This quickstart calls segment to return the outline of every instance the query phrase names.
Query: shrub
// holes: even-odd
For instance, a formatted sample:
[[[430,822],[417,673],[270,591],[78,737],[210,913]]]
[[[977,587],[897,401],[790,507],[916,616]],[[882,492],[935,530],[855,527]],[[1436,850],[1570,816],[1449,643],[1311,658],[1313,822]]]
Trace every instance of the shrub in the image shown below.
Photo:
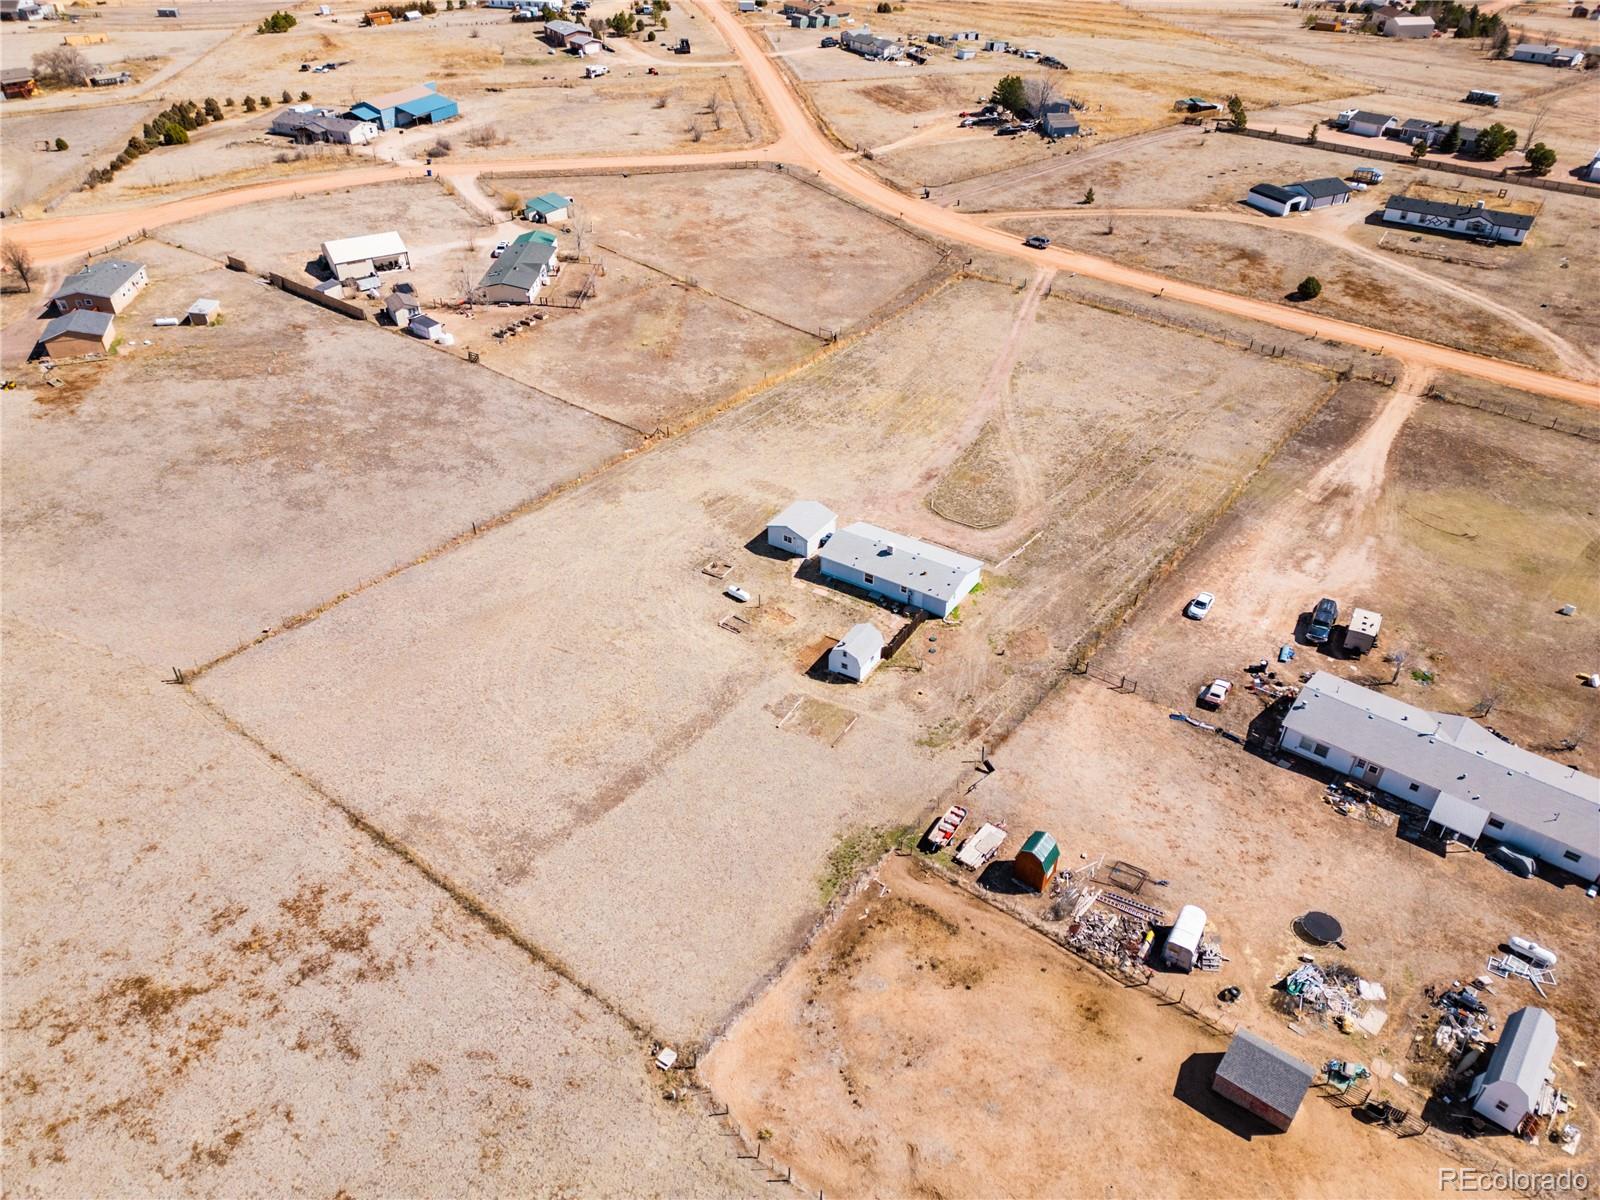
[[[1295,294],[1298,299],[1305,301],[1316,299],[1322,292],[1322,284],[1316,276],[1307,276],[1298,286]]]
[[[245,112],[252,113],[256,111],[257,105],[254,97],[246,96],[243,107]]]
[[[1025,112],[1027,106],[1026,91],[1023,81],[1019,75],[1005,75],[997,82],[990,96],[990,101],[1015,115]]]
[[[63,137],[57,137],[54,142],[54,147],[57,152],[65,151],[69,149],[69,144]]]
[[[311,94],[307,91],[303,90],[298,97],[301,102],[306,102],[311,100]]]
[[[292,14],[285,11],[277,11],[265,18],[258,26],[256,32],[260,34],[273,34],[285,32],[297,25],[297,20]]]
[[[1227,104],[1230,119],[1235,127],[1242,129],[1247,127],[1247,115],[1241,98],[1236,94],[1229,97]]]

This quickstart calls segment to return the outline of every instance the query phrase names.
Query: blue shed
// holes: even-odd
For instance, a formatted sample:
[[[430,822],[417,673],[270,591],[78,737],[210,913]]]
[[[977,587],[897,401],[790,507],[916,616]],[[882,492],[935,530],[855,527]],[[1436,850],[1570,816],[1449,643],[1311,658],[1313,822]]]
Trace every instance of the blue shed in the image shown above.
[[[396,122],[401,126],[441,123],[459,115],[459,104],[443,95],[431,94],[417,99],[403,102],[395,106]]]

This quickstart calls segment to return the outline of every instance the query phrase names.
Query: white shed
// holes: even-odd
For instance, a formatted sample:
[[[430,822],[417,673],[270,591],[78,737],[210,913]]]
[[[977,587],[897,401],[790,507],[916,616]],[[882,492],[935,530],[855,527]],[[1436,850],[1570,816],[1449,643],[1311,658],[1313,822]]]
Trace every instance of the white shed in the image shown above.
[[[1182,908],[1166,941],[1163,953],[1164,962],[1169,966],[1182,971],[1190,971],[1194,968],[1207,919],[1204,910],[1192,904]]]
[[[1558,1041],[1555,1021],[1547,1011],[1536,1007],[1525,1007],[1511,1014],[1502,1027],[1500,1039],[1491,1055],[1487,1069],[1472,1084],[1473,1108],[1475,1112],[1505,1129],[1514,1131],[1528,1115],[1536,1111],[1551,1074],[1551,1066]]]
[[[1275,184],[1269,183],[1262,183],[1254,186],[1245,197],[1244,203],[1272,216],[1284,216],[1291,212],[1304,210],[1309,202],[1307,197]]]
[[[881,661],[885,641],[881,634],[872,624],[860,623],[851,628],[828,653],[828,671],[859,682],[865,681]]]
[[[835,532],[837,519],[835,514],[823,504],[810,500],[799,500],[788,506],[769,521],[767,528],[767,540],[769,545],[808,559],[819,550],[823,541]]]

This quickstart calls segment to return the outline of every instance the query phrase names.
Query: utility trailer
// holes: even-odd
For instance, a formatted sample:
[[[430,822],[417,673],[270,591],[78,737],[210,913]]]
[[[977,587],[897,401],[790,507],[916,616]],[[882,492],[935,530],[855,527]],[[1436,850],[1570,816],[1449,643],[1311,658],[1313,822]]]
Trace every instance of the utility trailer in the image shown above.
[[[1351,612],[1343,639],[1343,648],[1346,654],[1356,657],[1360,657],[1370,651],[1376,643],[1380,632],[1382,619],[1379,613],[1355,607]]]
[[[978,831],[968,837],[955,856],[956,863],[965,868],[976,871],[992,860],[1006,840],[1007,833],[1003,826],[985,823]]]
[[[953,805],[930,827],[925,840],[937,851],[951,845],[960,827],[968,815],[968,809],[959,805]]]

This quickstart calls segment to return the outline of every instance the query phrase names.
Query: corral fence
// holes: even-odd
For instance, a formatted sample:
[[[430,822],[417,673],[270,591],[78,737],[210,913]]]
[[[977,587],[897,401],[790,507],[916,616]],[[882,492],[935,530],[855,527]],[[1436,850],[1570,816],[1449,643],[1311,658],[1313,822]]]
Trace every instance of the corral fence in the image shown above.
[[[1399,154],[1377,148],[1312,140],[1306,136],[1281,133],[1276,130],[1242,129],[1219,123],[1217,131],[1288,144],[1308,146],[1328,151],[1451,173],[1477,178],[1582,196],[1600,201],[1600,189],[1578,183],[1527,175],[1512,175],[1509,168],[1491,169],[1451,161],[1429,158],[1417,161],[1408,154]]]
[[[1086,676],[1104,684],[1113,690],[1126,694],[1138,694],[1139,684],[1137,680],[1123,674],[1096,666],[1092,661],[1081,661],[1074,664],[1072,670],[1074,674]]]
[[[1571,419],[1537,412],[1504,402],[1484,400],[1448,393],[1434,386],[1424,394],[1430,400],[1477,409],[1542,428],[1600,443],[1600,426],[1582,423]]]
[[[87,252],[85,257],[90,259],[112,253],[123,247],[141,240],[148,236],[146,229],[141,229],[137,233],[128,235],[114,242]]]
[[[353,303],[320,292],[313,288],[273,272],[266,277],[272,286],[352,319],[365,322],[369,320],[370,316],[367,310]]]

